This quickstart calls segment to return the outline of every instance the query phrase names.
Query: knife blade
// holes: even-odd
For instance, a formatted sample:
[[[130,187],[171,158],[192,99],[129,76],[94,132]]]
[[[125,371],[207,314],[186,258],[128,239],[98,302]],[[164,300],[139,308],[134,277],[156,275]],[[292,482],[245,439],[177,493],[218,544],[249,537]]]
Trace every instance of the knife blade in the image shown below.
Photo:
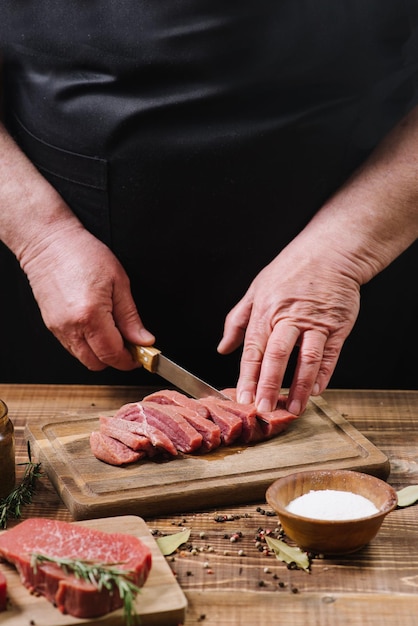
[[[195,398],[201,398],[207,396],[211,396],[226,400],[230,400],[223,393],[194,375],[163,355],[160,350],[152,346],[148,347],[131,344],[128,347],[134,359],[150,372],[155,373],[167,380],[186,393]]]

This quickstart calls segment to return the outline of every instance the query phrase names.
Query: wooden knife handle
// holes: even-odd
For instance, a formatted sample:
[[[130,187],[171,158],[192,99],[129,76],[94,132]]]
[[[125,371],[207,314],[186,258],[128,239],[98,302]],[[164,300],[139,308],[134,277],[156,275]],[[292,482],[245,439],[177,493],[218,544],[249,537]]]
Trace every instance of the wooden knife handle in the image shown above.
[[[148,347],[131,344],[129,344],[128,347],[134,359],[150,372],[155,373],[157,365],[158,359],[158,355],[162,352],[154,347]]]

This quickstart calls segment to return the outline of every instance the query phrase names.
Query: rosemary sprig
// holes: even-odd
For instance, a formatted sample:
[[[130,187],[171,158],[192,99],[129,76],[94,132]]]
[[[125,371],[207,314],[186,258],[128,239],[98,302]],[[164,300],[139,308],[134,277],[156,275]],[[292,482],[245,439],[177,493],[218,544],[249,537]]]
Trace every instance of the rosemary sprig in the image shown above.
[[[17,464],[26,466],[24,474],[21,483],[12,490],[9,495],[0,500],[0,528],[5,529],[7,525],[7,521],[11,518],[19,519],[22,514],[21,510],[23,506],[31,503],[35,491],[37,479],[42,475],[40,462],[36,463],[31,461],[30,447],[28,442],[28,450],[29,462]]]
[[[116,588],[123,602],[124,616],[126,626],[132,626],[139,623],[139,617],[136,612],[135,607],[135,599],[140,590],[140,588],[134,584],[130,578],[134,573],[130,571],[117,568],[122,563],[101,563],[78,559],[61,558],[57,558],[37,553],[31,554],[31,566],[36,574],[37,565],[44,562],[48,562],[56,564],[66,573],[73,573],[75,577],[95,585],[99,592],[102,588],[106,588],[111,594]]]

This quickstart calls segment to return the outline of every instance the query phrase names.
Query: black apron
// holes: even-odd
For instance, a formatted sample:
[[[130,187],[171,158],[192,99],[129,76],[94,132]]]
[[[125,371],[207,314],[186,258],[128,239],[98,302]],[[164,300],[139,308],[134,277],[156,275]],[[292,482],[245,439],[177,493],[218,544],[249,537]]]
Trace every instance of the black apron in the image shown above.
[[[157,338],[157,345],[169,356],[219,387],[236,384],[240,353],[227,357],[216,354],[226,313],[240,299],[257,273],[292,239],[386,133],[416,102],[418,59],[416,8],[413,2],[394,0],[244,0],[238,4],[217,0],[162,0],[156,3],[131,0],[56,3],[46,0],[19,3],[3,1],[0,46],[5,58],[5,101],[7,125],[23,149],[88,228],[113,249],[128,273],[140,316]],[[360,318],[346,344],[331,385],[343,387],[416,387],[417,377],[406,365],[409,352],[417,350],[417,291],[414,276],[418,254],[416,244],[363,290]],[[88,372],[44,329],[28,286],[12,256],[3,250],[1,284],[9,303],[0,343],[7,356],[0,365],[0,380],[15,382],[79,382],[153,384],[157,380],[146,372]],[[42,367],[35,368],[21,356],[28,353],[28,345],[44,356]]]

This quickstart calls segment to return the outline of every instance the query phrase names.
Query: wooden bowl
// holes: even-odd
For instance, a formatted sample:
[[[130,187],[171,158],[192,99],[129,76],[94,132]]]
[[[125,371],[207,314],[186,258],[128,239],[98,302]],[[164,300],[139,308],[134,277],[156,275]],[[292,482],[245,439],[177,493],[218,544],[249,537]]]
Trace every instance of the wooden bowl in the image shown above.
[[[267,489],[266,500],[277,514],[283,529],[288,537],[304,550],[318,554],[345,554],[359,550],[376,536],[386,515],[397,506],[397,495],[394,489],[384,481],[370,475],[350,470],[322,470],[317,471],[304,471],[279,478]],[[356,519],[342,520],[332,520],[316,519],[295,514],[285,510],[289,503],[299,496],[317,490],[329,490],[346,491],[366,497],[379,509],[378,513]]]

